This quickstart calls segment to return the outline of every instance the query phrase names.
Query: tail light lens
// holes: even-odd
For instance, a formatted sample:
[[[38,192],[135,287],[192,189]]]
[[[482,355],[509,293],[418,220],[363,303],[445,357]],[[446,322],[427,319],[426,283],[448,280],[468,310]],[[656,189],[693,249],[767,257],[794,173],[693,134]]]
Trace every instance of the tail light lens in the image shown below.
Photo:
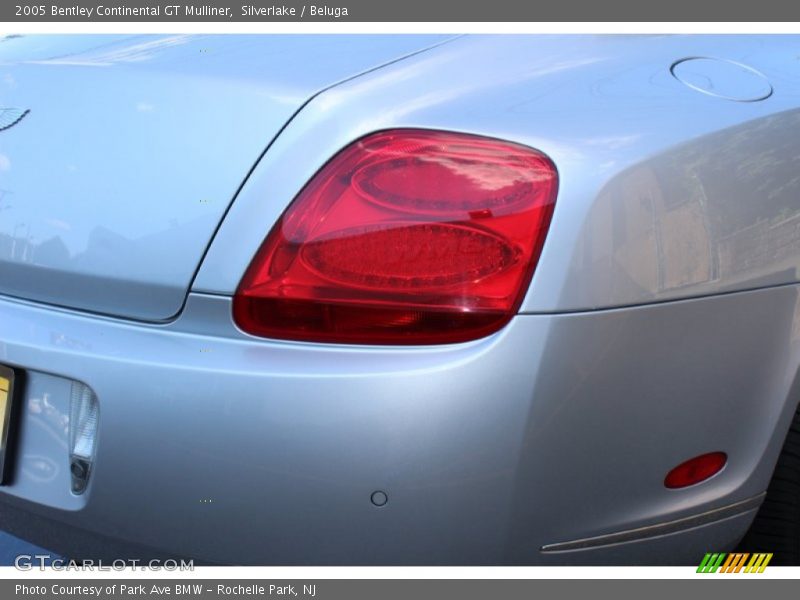
[[[479,136],[426,130],[392,130],[369,135],[342,150],[314,176],[269,233],[242,280],[233,301],[234,319],[242,330],[259,336],[304,341],[372,344],[428,344],[458,342],[482,337],[500,329],[517,311],[537,263],[553,211],[557,189],[557,171],[548,157],[531,148]]]

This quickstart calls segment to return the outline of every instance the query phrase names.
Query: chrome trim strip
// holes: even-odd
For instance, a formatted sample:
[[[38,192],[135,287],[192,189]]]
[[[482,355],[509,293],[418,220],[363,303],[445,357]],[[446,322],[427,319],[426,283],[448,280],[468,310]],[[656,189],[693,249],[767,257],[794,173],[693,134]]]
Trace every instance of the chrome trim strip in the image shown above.
[[[653,525],[570,541],[549,544],[542,546],[541,551],[551,553],[586,549],[645,539],[696,527],[737,515],[759,507],[766,496],[765,492],[758,495],[742,501],[695,515]]]

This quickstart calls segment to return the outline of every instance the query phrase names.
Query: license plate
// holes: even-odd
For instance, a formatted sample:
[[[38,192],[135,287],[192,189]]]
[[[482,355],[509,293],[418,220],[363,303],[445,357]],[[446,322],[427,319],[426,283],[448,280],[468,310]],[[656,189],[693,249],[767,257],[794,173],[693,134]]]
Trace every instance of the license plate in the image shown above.
[[[9,456],[9,446],[11,437],[9,433],[11,425],[12,406],[14,397],[14,390],[15,374],[13,370],[0,364],[0,485],[7,483]]]

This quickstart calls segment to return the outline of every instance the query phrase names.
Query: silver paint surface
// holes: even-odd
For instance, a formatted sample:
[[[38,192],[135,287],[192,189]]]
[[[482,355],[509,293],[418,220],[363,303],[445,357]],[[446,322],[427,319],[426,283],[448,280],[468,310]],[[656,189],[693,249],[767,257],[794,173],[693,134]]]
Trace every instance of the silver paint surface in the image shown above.
[[[171,36],[24,36],[0,41],[0,106],[27,106],[31,114],[0,134],[0,293],[89,311],[157,321],[173,317],[180,311],[191,281],[211,237],[242,181],[281,128],[310,97],[332,84],[441,41],[443,36]]]

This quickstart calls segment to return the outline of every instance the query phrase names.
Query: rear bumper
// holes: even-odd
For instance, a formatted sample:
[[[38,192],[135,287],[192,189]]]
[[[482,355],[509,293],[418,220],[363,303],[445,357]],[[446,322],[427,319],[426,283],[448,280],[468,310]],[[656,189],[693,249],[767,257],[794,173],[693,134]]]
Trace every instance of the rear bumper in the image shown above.
[[[748,528],[763,497],[759,495],[746,501],[683,519],[680,526],[672,527],[674,521],[593,538],[591,544],[584,545],[585,539],[562,544],[571,548],[562,550],[559,544],[543,548],[539,562],[543,564],[614,565],[694,565],[697,561],[694,550],[698,548],[731,549]],[[26,509],[26,503],[10,499],[0,505],[0,520],[10,532],[34,542],[45,543],[59,549],[59,554],[76,560],[89,558],[107,565],[116,565],[120,560],[137,562],[141,565],[155,560],[165,565],[169,561],[192,561],[196,566],[219,564],[167,552],[158,548],[141,546],[126,540],[108,537],[100,533],[74,527],[62,521],[57,521]],[[344,555],[336,564],[353,564],[352,560]],[[615,541],[619,537],[625,541]]]
[[[500,333],[473,343],[427,348],[358,348],[255,340],[239,333],[231,323],[228,298],[191,294],[180,318],[166,325],[133,324],[11,301],[1,301],[0,362],[26,369],[28,382],[20,419],[15,481],[0,492],[0,527],[71,556],[118,558],[132,556],[192,557],[204,562],[243,564],[697,564],[706,551],[729,549],[744,533],[765,490],[796,403],[799,339],[798,286],[783,287],[625,309],[569,314],[520,315]],[[85,381],[99,397],[100,415],[96,466],[87,492],[81,497],[69,493],[64,418],[68,413],[67,379]],[[726,451],[730,459],[724,470],[706,483],[682,490],[666,490],[662,483],[666,471],[689,457],[715,450]],[[686,526],[621,540],[613,535],[683,520]],[[557,545],[608,535],[612,541],[587,547]],[[369,501],[376,489],[388,494],[388,503],[379,509]],[[720,516],[700,522],[692,518],[712,511]]]

